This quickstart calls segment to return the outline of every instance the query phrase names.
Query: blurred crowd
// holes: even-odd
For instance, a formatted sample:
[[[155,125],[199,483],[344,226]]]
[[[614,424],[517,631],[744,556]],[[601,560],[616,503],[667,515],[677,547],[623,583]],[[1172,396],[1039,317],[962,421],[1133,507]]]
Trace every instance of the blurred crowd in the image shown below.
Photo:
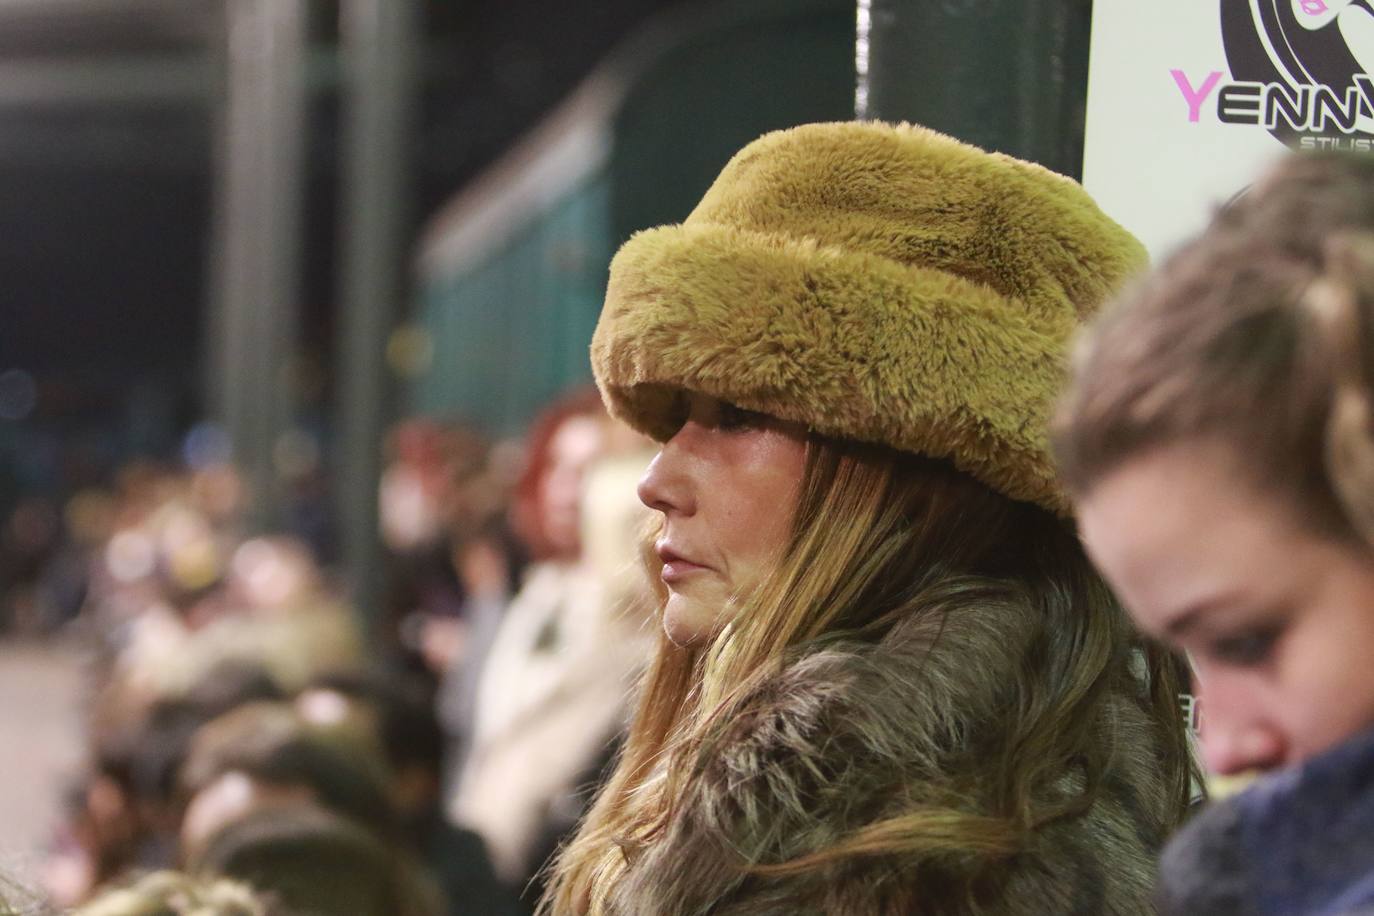
[[[379,522],[388,569],[380,607],[353,606],[328,561],[327,538],[246,531],[244,483],[229,464],[129,464],[104,488],[79,491],[60,507],[36,498],[21,502],[4,522],[0,558],[0,628],[12,636],[58,638],[85,658],[87,770],[72,777],[39,892],[56,906],[104,916],[152,912],[160,899],[200,900],[209,912],[346,914],[512,914],[532,912],[548,857],[580,817],[627,723],[626,687],[646,663],[652,643],[645,578],[631,561],[646,520],[633,489],[651,454],[643,440],[609,420],[594,389],[572,391],[548,408],[519,441],[490,442],[470,428],[428,420],[405,420],[387,436]]]

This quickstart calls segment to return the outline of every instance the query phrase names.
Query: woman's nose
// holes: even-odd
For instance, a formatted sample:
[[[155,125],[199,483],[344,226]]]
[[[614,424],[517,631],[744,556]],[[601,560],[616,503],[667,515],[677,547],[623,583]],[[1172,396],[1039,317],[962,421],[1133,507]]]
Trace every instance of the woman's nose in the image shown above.
[[[1217,685],[1215,690],[1210,684],[1201,691],[1202,726],[1200,736],[1204,761],[1208,770],[1219,775],[1231,775],[1247,771],[1272,769],[1284,764],[1288,755],[1288,743],[1282,729],[1257,701],[1253,692],[1242,685]]]
[[[669,440],[651,462],[637,488],[638,497],[644,505],[651,509],[665,513],[690,514],[694,509],[690,484],[682,467],[682,457],[674,446],[674,440]]]
[[[1203,757],[1208,771],[1220,775],[1232,775],[1248,771],[1261,771],[1273,769],[1283,764],[1286,756],[1284,740],[1275,728],[1262,725],[1252,725],[1237,729],[1218,729],[1214,723],[1208,723],[1204,728],[1202,739]]]

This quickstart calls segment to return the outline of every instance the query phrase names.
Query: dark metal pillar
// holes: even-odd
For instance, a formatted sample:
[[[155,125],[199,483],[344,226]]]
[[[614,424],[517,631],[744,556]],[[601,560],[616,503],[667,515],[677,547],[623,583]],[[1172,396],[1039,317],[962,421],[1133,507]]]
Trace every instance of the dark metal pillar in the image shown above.
[[[858,0],[856,114],[859,118],[917,122],[985,148],[1036,161],[1077,178],[1081,173],[1092,0]]]
[[[338,290],[343,311],[337,349],[339,439],[338,508],[343,562],[351,593],[365,627],[372,627],[384,592],[384,573],[378,533],[377,500],[383,434],[388,419],[389,381],[385,366],[385,347],[405,299],[413,117],[419,14],[417,0],[345,0],[341,5],[346,128],[341,211],[344,217]]]
[[[271,530],[279,521],[281,494],[273,451],[292,418],[291,387],[286,374],[298,325],[302,231],[305,94],[304,65],[308,0],[228,0],[224,8],[224,77],[218,131],[214,282],[210,327],[211,411],[230,436],[234,457],[244,473],[250,494],[248,524],[251,531]]]

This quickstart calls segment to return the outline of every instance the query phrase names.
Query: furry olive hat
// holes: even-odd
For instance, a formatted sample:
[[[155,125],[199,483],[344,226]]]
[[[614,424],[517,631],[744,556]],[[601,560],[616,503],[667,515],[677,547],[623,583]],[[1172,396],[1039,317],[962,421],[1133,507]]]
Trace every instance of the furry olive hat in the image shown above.
[[[946,459],[1004,495],[1067,513],[1047,448],[1047,420],[1062,381],[1068,341],[1077,327],[1147,261],[1141,243],[1102,213],[1078,183],[1033,164],[981,150],[919,126],[870,123],[815,124],[767,134],[735,155],[684,223],[639,232],[623,245],[611,265],[609,288],[591,348],[594,374],[612,414],[658,439],[669,439],[683,418],[681,392],[689,389],[808,427],[816,432]]]

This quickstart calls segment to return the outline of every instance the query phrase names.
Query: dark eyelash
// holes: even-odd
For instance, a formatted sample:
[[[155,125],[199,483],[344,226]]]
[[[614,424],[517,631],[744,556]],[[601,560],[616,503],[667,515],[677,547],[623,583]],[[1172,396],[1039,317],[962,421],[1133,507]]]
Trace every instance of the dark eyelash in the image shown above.
[[[1268,658],[1281,631],[1278,625],[1251,629],[1213,640],[1210,646],[1210,651],[1213,657],[1224,663],[1240,667],[1254,666],[1262,663]]]
[[[765,418],[763,414],[748,410],[723,402],[720,406],[717,424],[720,429],[728,431],[755,428],[762,424]]]

